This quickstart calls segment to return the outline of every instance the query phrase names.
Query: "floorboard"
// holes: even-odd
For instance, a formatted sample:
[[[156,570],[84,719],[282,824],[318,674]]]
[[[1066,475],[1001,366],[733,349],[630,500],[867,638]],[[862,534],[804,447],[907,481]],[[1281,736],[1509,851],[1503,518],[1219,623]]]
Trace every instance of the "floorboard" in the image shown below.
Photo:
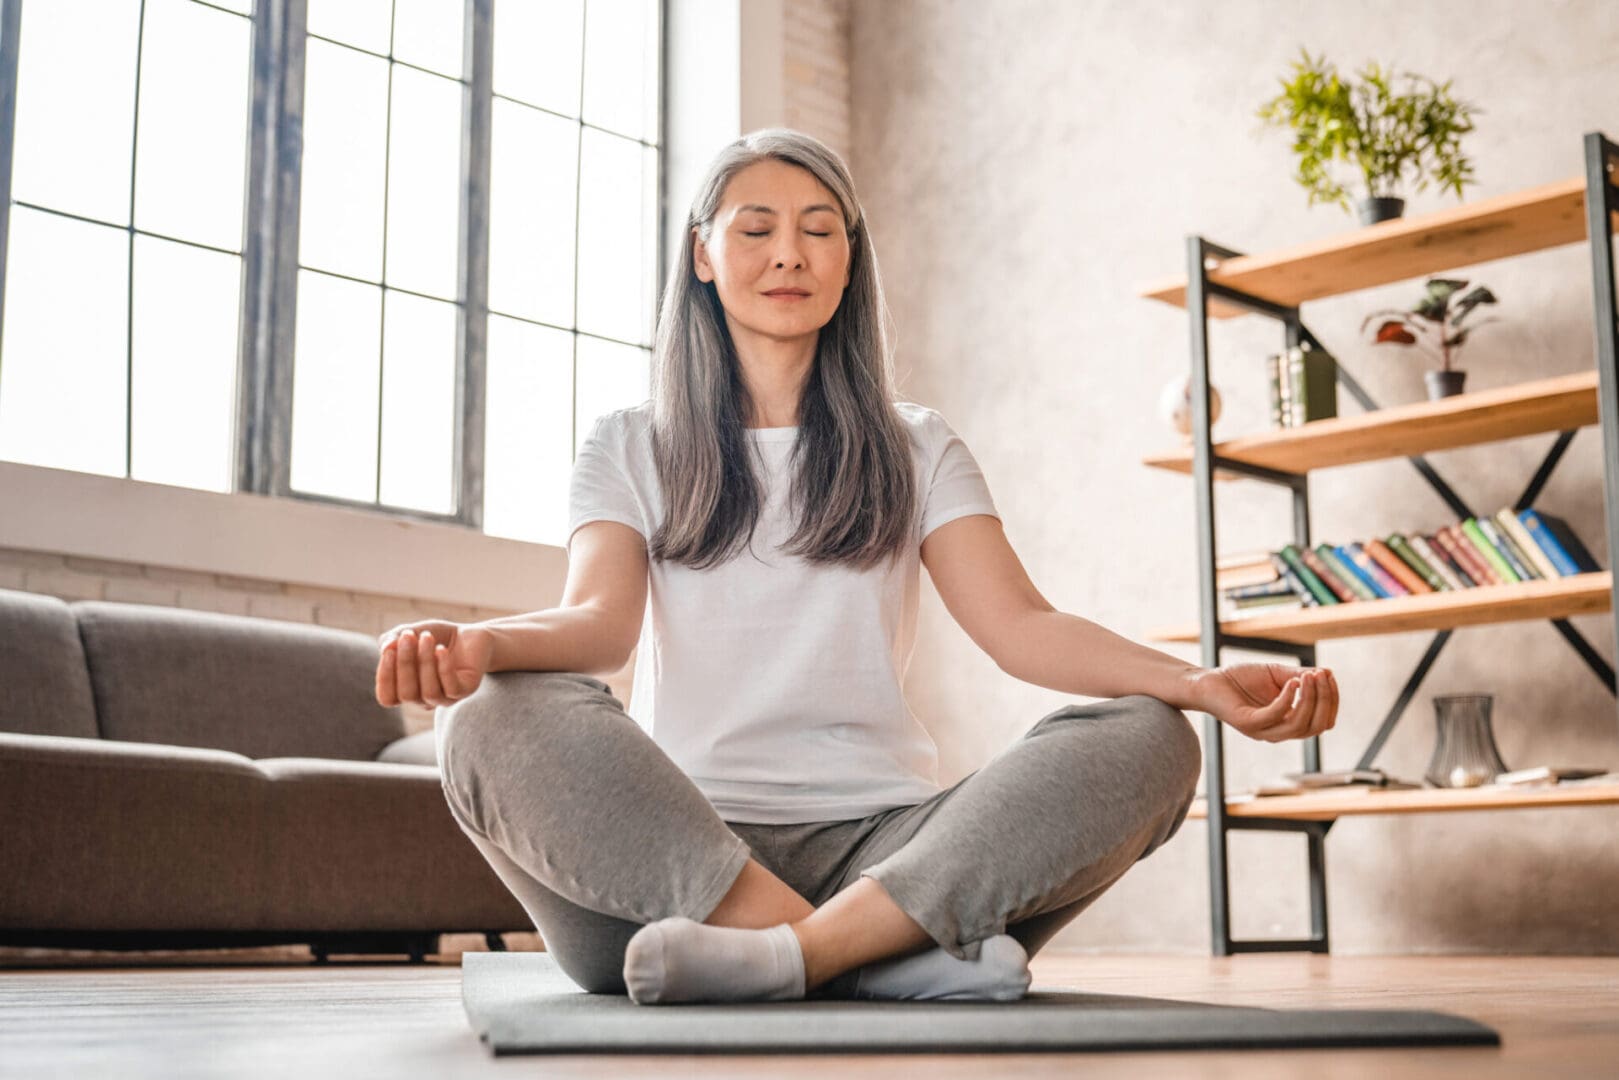
[[[101,955],[0,954],[0,1077],[117,1077],[123,1080],[211,1076],[320,1078],[386,1075],[397,1080],[507,1075],[608,1078],[643,1077],[891,1077],[896,1069],[927,1077],[1114,1077],[1371,1078],[1619,1077],[1619,957],[1242,955],[1237,957],[1096,955],[1045,951],[1034,960],[1035,986],[1273,1007],[1424,1008],[1459,1013],[1495,1027],[1504,1037],[1501,1048],[1409,1048],[1296,1051],[993,1055],[641,1056],[491,1058],[473,1034],[459,1005],[459,952],[450,951],[421,965],[345,957],[314,966],[302,947],[195,954],[182,962],[128,956],[115,968]]]

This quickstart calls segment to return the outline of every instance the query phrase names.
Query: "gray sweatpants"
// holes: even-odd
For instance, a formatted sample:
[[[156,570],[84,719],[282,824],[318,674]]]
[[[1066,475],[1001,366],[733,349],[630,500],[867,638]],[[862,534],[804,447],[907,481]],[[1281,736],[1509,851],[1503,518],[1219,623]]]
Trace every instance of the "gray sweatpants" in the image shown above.
[[[862,876],[876,878],[895,903],[951,955],[975,960],[983,938],[1010,932],[1031,956],[1132,866],[1174,835],[1188,812],[1201,768],[1201,743],[1185,714],[1155,697],[1138,695],[1058,708],[973,774],[923,802],[849,820],[774,825],[725,822],[687,776],[632,719],[604,681],[578,673],[507,671],[487,674],[476,693],[434,714],[443,789],[454,818],[528,913],[557,964],[586,991],[625,994],[622,967],[627,940],[643,924],[674,915],[703,921],[730,889],[751,856],[817,907]],[[854,986],[858,968],[825,985],[812,996],[840,996]]]

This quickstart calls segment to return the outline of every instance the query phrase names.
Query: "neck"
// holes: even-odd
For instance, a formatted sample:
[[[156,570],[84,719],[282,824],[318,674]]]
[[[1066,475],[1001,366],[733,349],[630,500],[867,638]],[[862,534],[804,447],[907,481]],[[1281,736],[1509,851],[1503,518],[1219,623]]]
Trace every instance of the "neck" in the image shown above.
[[[751,428],[798,426],[798,408],[801,392],[815,359],[819,330],[801,336],[784,338],[758,333],[738,325],[728,317],[729,329],[754,412],[745,425]]]

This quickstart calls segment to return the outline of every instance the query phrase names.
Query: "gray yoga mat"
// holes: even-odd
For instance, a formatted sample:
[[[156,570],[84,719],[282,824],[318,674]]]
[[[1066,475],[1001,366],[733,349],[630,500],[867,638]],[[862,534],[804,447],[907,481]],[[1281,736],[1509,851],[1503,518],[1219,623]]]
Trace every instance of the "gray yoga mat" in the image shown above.
[[[770,1003],[638,1005],[625,996],[585,994],[542,952],[467,952],[462,957],[464,1007],[475,1030],[495,1055],[538,1053],[683,1053],[1016,1052],[1426,1045],[1500,1045],[1495,1030],[1457,1015],[1419,1010],[1268,1009],[1120,995],[1034,990],[1017,1003],[818,1000]]]

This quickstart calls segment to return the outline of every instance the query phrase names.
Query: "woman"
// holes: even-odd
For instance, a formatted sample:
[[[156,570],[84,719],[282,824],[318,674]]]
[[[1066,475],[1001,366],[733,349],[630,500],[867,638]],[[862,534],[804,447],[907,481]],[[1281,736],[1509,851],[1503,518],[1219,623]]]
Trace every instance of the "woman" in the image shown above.
[[[967,447],[935,410],[894,398],[877,261],[846,165],[819,141],[775,128],[743,136],[719,153],[694,199],[679,263],[661,302],[651,400],[599,418],[578,453],[570,486],[569,574],[559,608],[477,624],[414,622],[383,635],[377,700],[434,705],[445,796],[456,820],[526,909],[561,968],[589,992],[628,993],[638,1003],[844,996],[1010,1000],[1029,986],[1028,958],[1126,871],[1177,832],[1194,796],[1202,753],[1183,709],[1197,709],[1267,742],[1311,736],[1334,725],[1338,697],[1330,671],[1265,663],[1201,669],[1052,608],[1030,582],[1004,534],[984,478]],[[977,772],[941,790],[935,748],[900,693],[913,642],[921,563],[954,619],[1008,673],[1037,685],[1107,700],[1057,709]],[[621,669],[634,646],[638,659],[628,711],[598,677]]]

